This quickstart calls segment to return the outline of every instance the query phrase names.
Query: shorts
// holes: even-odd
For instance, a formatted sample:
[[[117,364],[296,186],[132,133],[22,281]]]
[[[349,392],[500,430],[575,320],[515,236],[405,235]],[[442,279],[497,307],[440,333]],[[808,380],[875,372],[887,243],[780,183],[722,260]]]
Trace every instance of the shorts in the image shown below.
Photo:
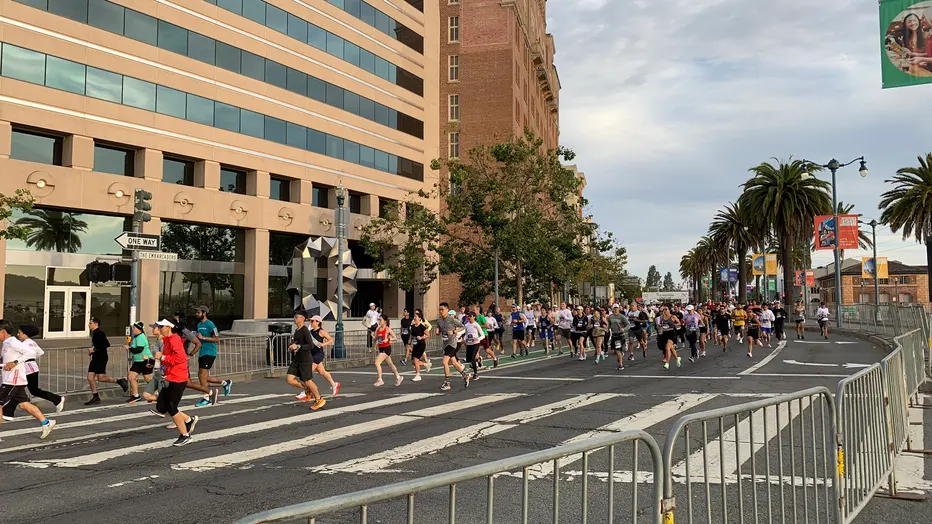
[[[489,348],[490,346],[490,336],[486,335],[480,342],[480,346],[484,348]]]
[[[819,325],[822,326],[826,325],[829,321],[828,319],[819,319],[818,322]]]
[[[162,389],[168,387],[168,382],[164,380],[163,375],[160,369],[156,369],[153,373],[152,379],[145,385],[144,392],[154,395]]]
[[[725,337],[729,336],[730,332],[729,327],[720,325],[716,328],[719,334],[719,336],[725,336]]]
[[[313,375],[313,369],[312,367],[313,363],[309,361],[308,362],[302,361],[300,362],[292,361],[289,366],[286,374],[294,376],[303,381],[308,381],[312,379]]]
[[[584,334],[582,333],[575,332],[571,332],[570,339],[572,343],[572,344],[576,345],[584,336]]]
[[[13,406],[17,406],[22,403],[26,403],[31,402],[26,392],[27,386],[23,385],[19,386],[4,384],[0,388],[0,405],[5,407],[9,405]]]
[[[747,337],[749,338],[758,339],[759,337],[759,330],[755,328],[749,328],[747,332]]]
[[[769,334],[773,332],[773,328],[769,327],[761,327],[761,332]]]
[[[554,338],[554,336],[552,328],[545,328],[540,331],[540,338],[543,340],[550,340]]]
[[[677,336],[676,331],[670,331],[666,332],[662,332],[658,333],[657,340],[657,345],[659,350],[664,351],[666,347],[668,341],[675,344]]]
[[[611,335],[609,348],[617,350],[623,350],[626,344],[626,336],[621,334]]]
[[[379,353],[383,353],[388,356],[391,356],[392,352],[392,348],[389,344],[389,346],[382,347],[378,347],[378,351]]]
[[[154,360],[146,360],[138,362],[134,361],[131,366],[129,371],[132,373],[136,373],[142,375],[151,375],[153,371]]]
[[[807,321],[804,319],[797,319],[799,318],[795,319],[796,324],[803,324]]]
[[[412,352],[412,358],[415,359],[421,360],[425,354],[426,348],[426,343],[423,341],[418,341],[413,345]]]
[[[186,388],[187,382],[166,382],[167,385],[160,391],[156,406],[156,410],[160,413],[167,414],[172,417],[179,412],[178,407]]]
[[[457,355],[458,350],[458,346],[445,346],[443,352],[444,356],[447,357],[455,358]]]
[[[91,373],[101,375],[106,375],[106,369],[108,361],[108,357],[97,357],[92,355],[88,368],[88,373]]]
[[[531,326],[527,326],[526,331],[527,329],[528,335],[533,336],[538,333],[538,329],[536,326],[532,325]]]
[[[525,337],[525,330],[513,330],[513,340],[517,341],[519,340],[523,340]]]
[[[699,333],[702,334],[707,334],[708,332],[708,328],[706,327],[700,327],[699,329]]]
[[[402,334],[401,337],[401,339],[403,343],[403,345],[408,346],[410,341],[410,335],[408,334]]]
[[[211,369],[217,356],[211,355],[203,355],[198,358],[198,368],[207,370]]]
[[[559,331],[559,335],[564,338],[566,339],[570,339],[570,329],[566,328],[560,328]]]
[[[312,353],[312,364],[321,364],[325,359],[325,355],[323,351],[319,351],[321,352]]]

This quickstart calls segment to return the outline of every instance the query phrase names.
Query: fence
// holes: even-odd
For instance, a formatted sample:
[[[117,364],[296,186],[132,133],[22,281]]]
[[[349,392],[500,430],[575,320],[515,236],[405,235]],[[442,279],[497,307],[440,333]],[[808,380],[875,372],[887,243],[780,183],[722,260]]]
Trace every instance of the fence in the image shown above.
[[[844,328],[849,330],[866,333],[894,336],[916,329],[924,329],[928,335],[929,317],[922,305],[914,304],[908,305],[886,304],[856,304],[852,305],[842,305],[839,310],[832,312],[836,320],[840,317]],[[816,306],[812,306],[808,312],[810,318],[815,318]]]
[[[639,444],[644,444],[650,457],[651,479],[660,479],[662,475],[662,458],[659,446],[651,436],[642,431],[629,431],[598,437],[579,442],[414,480],[271,510],[241,519],[236,524],[246,524],[307,519],[310,524],[316,524],[319,517],[331,515],[339,522],[350,522],[347,510],[357,510],[359,524],[367,524],[374,504],[406,498],[406,507],[378,507],[379,515],[372,518],[377,522],[416,522],[416,499],[427,498],[430,503],[421,505],[434,511],[442,506],[427,492],[447,488],[446,518],[431,514],[418,522],[437,523],[443,521],[454,524],[458,515],[465,522],[516,522],[527,523],[579,521],[586,524],[589,507],[602,503],[609,522],[616,522],[614,517],[620,497],[615,498],[616,446],[631,444],[633,463],[630,502],[626,512],[631,522],[638,523],[639,513],[638,468]],[[561,502],[565,497],[560,475],[560,459],[582,453],[581,481],[572,483],[572,489],[578,485],[579,509],[573,506],[561,515]],[[549,505],[540,500],[541,491],[535,490],[535,500],[531,500],[528,471],[532,466],[552,462],[554,470]],[[605,496],[591,492],[588,479],[592,456],[600,450],[605,450],[607,480]],[[457,486],[483,478],[486,482],[484,507],[471,504],[457,506]],[[517,482],[509,473],[519,471],[521,482],[521,499],[519,504],[500,503],[495,499],[496,485]],[[647,522],[654,524],[661,522],[661,484],[653,481],[653,488],[646,504]],[[501,491],[510,494],[516,491],[506,484]]]

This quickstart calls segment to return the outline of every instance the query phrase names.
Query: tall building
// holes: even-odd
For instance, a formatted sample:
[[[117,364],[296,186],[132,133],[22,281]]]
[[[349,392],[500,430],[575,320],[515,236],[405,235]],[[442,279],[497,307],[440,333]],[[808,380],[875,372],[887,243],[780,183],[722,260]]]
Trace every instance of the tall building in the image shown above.
[[[559,79],[553,62],[555,49],[553,36],[546,31],[546,0],[440,0],[440,97],[441,106],[439,138],[444,157],[457,158],[476,145],[495,143],[523,133],[526,128],[543,138],[545,147],[554,149],[559,144]],[[456,275],[440,276],[440,294],[442,299],[455,304],[462,288]]]
[[[130,229],[135,188],[152,192],[152,220],[143,225],[143,233],[161,234],[162,250],[179,253],[178,262],[146,260],[141,263],[138,318],[147,321],[201,304],[210,306],[219,328],[229,327],[234,319],[291,316],[287,265],[295,247],[311,237],[335,237],[336,188],[341,182],[347,191],[349,247],[358,267],[358,291],[350,309],[357,316],[373,301],[395,316],[405,304],[435,311],[437,291],[422,297],[401,292],[385,274],[378,274],[358,242],[363,225],[412,191],[431,186],[428,161],[440,155],[439,8],[436,2],[349,0],[0,0],[0,193],[26,188],[37,198],[37,207],[29,216],[13,215],[34,225],[29,242],[0,242],[0,288],[5,318],[39,325],[46,337],[86,337],[88,317],[100,317],[105,331],[121,333],[128,322],[128,289],[118,285],[89,285],[84,266],[98,258],[112,262],[123,254],[113,238]],[[335,268],[320,264],[314,291],[319,297],[334,286]]]

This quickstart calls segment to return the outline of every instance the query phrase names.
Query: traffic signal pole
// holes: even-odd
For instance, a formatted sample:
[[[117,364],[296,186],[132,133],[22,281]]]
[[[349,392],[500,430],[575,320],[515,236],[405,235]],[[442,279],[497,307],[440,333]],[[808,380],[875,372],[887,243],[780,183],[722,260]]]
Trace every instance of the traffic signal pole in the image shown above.
[[[132,223],[132,231],[135,233],[140,233],[142,223],[151,221],[151,215],[147,212],[152,210],[150,202],[152,198],[152,194],[142,189],[137,188],[134,192],[134,213]],[[131,325],[137,321],[137,309],[140,267],[139,250],[132,250],[132,265],[130,295],[130,314],[129,319]]]

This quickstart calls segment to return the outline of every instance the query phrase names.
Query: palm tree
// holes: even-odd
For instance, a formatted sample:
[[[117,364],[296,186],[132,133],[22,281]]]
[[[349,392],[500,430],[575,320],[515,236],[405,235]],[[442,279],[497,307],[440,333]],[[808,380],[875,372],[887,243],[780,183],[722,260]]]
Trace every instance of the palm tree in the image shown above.
[[[746,302],[747,274],[740,262],[746,258],[748,250],[760,244],[760,237],[748,226],[754,223],[740,204],[728,203],[723,210],[718,211],[709,228],[709,233],[717,244],[726,246],[726,249],[734,251],[738,262],[738,300],[740,304]]]
[[[803,172],[814,173],[821,168],[815,164],[807,164],[800,160],[778,161],[776,165],[765,162],[749,170],[753,177],[743,184],[744,192],[738,201],[743,207],[755,211],[751,215],[755,225],[760,231],[770,230],[779,248],[783,265],[784,295],[792,298],[795,281],[792,253],[802,233],[811,229],[815,215],[829,214],[832,208],[829,183],[812,176],[803,178]]]
[[[30,229],[25,245],[40,251],[51,251],[73,253],[77,252],[82,246],[79,233],[85,233],[89,224],[79,219],[73,213],[44,209],[33,209],[29,214],[18,219],[16,224]]]
[[[696,249],[692,248],[681,258],[680,265],[680,274],[683,279],[687,281],[691,281],[693,285],[691,289],[695,291],[695,301],[701,301],[700,290],[700,284],[704,271],[700,265],[696,253]]]
[[[893,178],[884,181],[896,185],[893,189],[883,193],[878,207],[882,211],[880,222],[889,226],[894,233],[901,229],[903,241],[912,236],[918,242],[925,242],[929,275],[929,292],[932,297],[932,153],[926,153],[925,157],[918,157],[919,167],[904,167],[899,169]]]
[[[712,278],[712,295],[718,298],[717,271],[727,260],[727,251],[723,252],[720,245],[716,244],[713,238],[708,235],[704,235],[694,248],[697,264],[704,275],[710,275]]]

